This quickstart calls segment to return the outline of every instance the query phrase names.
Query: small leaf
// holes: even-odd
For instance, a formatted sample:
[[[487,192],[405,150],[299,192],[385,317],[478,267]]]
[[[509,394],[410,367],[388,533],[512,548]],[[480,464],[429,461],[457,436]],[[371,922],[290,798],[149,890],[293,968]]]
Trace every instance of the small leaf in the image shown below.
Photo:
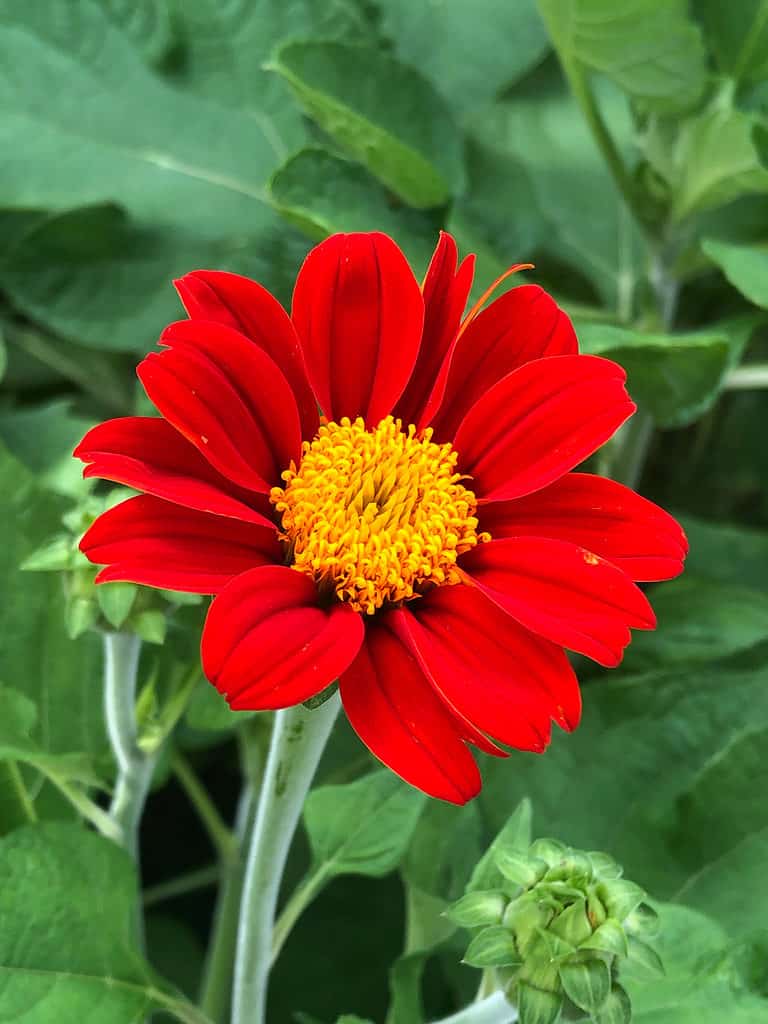
[[[304,808],[304,821],[307,829],[315,867],[329,877],[342,874],[357,874],[380,877],[397,867],[408,845],[426,800],[425,796],[386,771],[376,771],[350,784],[319,787],[310,793]]]
[[[595,1024],[630,1024],[632,1017],[632,1009],[629,997],[624,989],[618,985],[614,985],[602,1006],[594,1015]]]
[[[461,927],[469,928],[500,923],[508,902],[507,898],[503,892],[497,891],[476,891],[467,894],[451,906],[445,913],[450,920]]]
[[[604,878],[618,878],[622,876],[623,872],[623,868],[609,855],[600,851],[589,851],[588,856],[596,874]]]
[[[591,936],[580,944],[580,949],[592,949],[624,957],[628,956],[628,944],[627,937],[620,923],[614,918],[608,918],[593,932]]]
[[[570,943],[551,931],[539,928],[538,933],[543,943],[546,948],[551,962],[558,962],[571,956],[576,952],[576,948]]]
[[[95,598],[76,597],[67,601],[65,612],[65,623],[67,634],[72,641],[81,636],[94,626],[99,617],[99,609]]]
[[[518,984],[516,996],[520,1024],[554,1024],[559,1018],[563,1000],[560,994],[542,991],[523,981]]]
[[[635,966],[639,967],[651,974],[657,976],[663,976],[665,973],[664,966],[660,956],[653,947],[632,936],[628,936],[628,956]]]
[[[502,848],[495,851],[495,863],[497,868],[506,879],[523,888],[529,888],[542,878],[548,869],[546,861],[524,855],[512,850]]]
[[[119,629],[124,624],[136,600],[138,589],[134,583],[112,582],[96,587],[97,600],[103,614],[112,627]]]
[[[585,900],[583,898],[574,902],[559,914],[549,925],[550,930],[575,946],[578,946],[592,934],[592,928],[587,916]]]
[[[473,872],[467,887],[467,891],[483,890],[497,888],[503,880],[503,876],[494,862],[498,851],[521,852],[527,850],[530,844],[532,810],[530,801],[524,797],[488,849],[478,862]]]
[[[768,310],[768,247],[735,245],[715,240],[704,240],[701,246],[706,255],[718,265],[730,283],[752,303]]]
[[[517,965],[522,962],[513,936],[507,928],[498,925],[486,928],[475,937],[470,944],[463,958],[463,962],[471,966],[482,968]]]
[[[628,915],[644,900],[646,894],[639,886],[632,882],[624,879],[602,881],[597,890],[611,917],[615,918],[622,923]]]
[[[539,838],[532,843],[529,849],[529,854],[545,861],[551,868],[561,864],[568,855],[568,847],[556,840],[545,838]]]
[[[164,641],[166,634],[167,620],[165,615],[162,611],[150,609],[139,613],[131,622],[133,629],[140,638],[148,643],[161,645]]]
[[[604,1004],[611,989],[611,971],[603,959],[591,959],[584,962],[560,964],[559,976],[566,994],[578,1007],[594,1015]]]
[[[24,571],[59,571],[73,568],[76,554],[79,554],[74,547],[71,537],[65,534],[61,534],[52,538],[33,552],[22,562],[21,567]]]

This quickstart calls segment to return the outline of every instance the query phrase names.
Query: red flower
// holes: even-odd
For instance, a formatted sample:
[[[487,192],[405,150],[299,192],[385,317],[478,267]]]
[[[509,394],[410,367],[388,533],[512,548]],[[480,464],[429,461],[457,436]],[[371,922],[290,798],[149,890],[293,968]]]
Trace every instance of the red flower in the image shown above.
[[[625,371],[607,359],[579,354],[572,323],[537,285],[519,286],[461,320],[473,277],[473,257],[458,265],[455,242],[442,233],[422,288],[392,239],[377,233],[332,236],[310,252],[297,278],[290,318],[266,290],[244,277],[215,271],[192,272],[176,283],[190,319],[169,325],[137,373],[162,417],[116,419],[91,429],[76,450],[91,475],[144,491],[102,515],[83,538],[81,548],[93,562],[106,565],[98,581],[126,580],[157,587],[214,594],[201,643],[204,672],[235,709],[277,709],[305,701],[337,679],[350,723],[373,753],[410,783],[435,796],[461,804],[477,794],[482,783],[467,743],[503,757],[502,745],[541,752],[549,741],[551,720],[571,731],[581,716],[578,685],[564,648],[616,666],[633,629],[654,628],[654,612],[635,582],[670,578],[680,573],[687,546],[681,527],[666,512],[616,482],[571,470],[606,441],[636,408],[624,390]]]

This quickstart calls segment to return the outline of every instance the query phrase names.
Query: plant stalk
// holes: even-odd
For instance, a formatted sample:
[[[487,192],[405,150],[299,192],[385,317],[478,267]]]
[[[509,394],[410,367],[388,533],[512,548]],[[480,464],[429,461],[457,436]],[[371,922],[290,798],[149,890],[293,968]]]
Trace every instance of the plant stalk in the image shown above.
[[[280,886],[287,856],[311,782],[340,707],[340,698],[336,693],[317,709],[309,711],[301,705],[279,711],[275,715],[271,742],[261,789],[254,828],[248,852],[236,948],[232,1024],[264,1024],[267,986],[272,954],[273,929]]]
[[[0,763],[0,831],[0,835],[18,826],[37,821],[38,816],[32,799],[26,787],[18,764],[11,760]]]
[[[138,729],[135,710],[137,677],[141,641],[135,634],[106,632],[104,638],[105,715],[108,734],[118,769],[117,777],[109,814],[118,829],[121,844],[138,863],[138,829],[151,781],[156,757],[147,755],[138,747]]]

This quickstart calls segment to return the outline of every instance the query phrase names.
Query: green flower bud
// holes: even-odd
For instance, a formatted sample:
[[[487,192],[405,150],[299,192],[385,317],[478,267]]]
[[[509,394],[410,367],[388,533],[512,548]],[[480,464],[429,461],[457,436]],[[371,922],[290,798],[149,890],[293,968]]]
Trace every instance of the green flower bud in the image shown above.
[[[654,927],[656,914],[644,901],[645,894],[639,886],[621,877],[622,869],[610,856],[596,851],[580,852],[553,840],[538,839],[524,851],[513,848],[495,849],[491,854],[501,889],[478,891],[464,897],[448,911],[449,918],[466,927],[482,927],[468,948],[464,962],[475,966],[497,968],[497,978],[511,1002],[516,1003],[521,1024],[553,1024],[561,1020],[589,1020],[594,1024],[628,1024],[631,1014],[630,1000],[617,981],[620,965],[628,958],[646,969],[659,972],[662,961],[646,941]]]

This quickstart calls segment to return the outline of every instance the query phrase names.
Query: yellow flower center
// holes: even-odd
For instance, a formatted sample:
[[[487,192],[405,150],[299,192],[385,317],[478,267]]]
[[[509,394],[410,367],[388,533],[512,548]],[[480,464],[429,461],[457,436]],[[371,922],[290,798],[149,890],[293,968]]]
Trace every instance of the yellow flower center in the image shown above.
[[[456,472],[457,454],[450,444],[433,444],[431,428],[418,435],[413,425],[402,431],[400,421],[388,416],[373,430],[367,430],[362,419],[325,423],[311,442],[304,442],[299,468],[292,466],[282,474],[285,486],[272,488],[271,500],[282,517],[283,538],[288,542],[293,567],[316,580],[322,592],[333,592],[356,610],[372,614],[384,604],[410,599],[431,586],[456,584],[461,579],[456,565],[458,556],[490,537],[477,532],[476,497],[461,481],[468,479]]]

